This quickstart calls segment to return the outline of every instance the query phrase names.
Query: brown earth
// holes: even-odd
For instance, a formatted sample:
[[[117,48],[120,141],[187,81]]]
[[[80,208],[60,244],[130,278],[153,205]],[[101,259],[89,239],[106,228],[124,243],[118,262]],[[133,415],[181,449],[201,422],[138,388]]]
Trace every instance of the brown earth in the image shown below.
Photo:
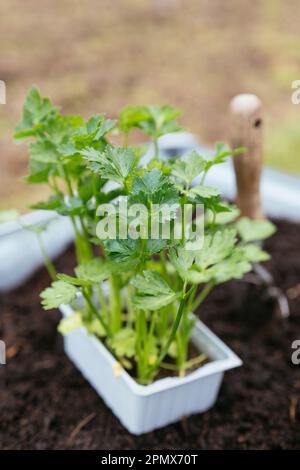
[[[291,344],[296,339],[300,339],[300,282],[299,225],[279,221],[277,234],[265,245],[274,258],[267,264],[277,283],[290,297],[291,316],[286,321],[278,317],[274,305],[262,287],[236,281],[217,287],[201,309],[201,319],[241,357],[244,363],[242,367],[226,374],[216,405],[208,412],[190,417],[181,422],[139,437],[131,436],[122,426],[64,354],[61,336],[55,331],[59,318],[58,312],[44,312],[39,305],[39,292],[50,282],[43,268],[22,287],[8,294],[2,294],[0,300],[1,323],[0,338],[6,341],[8,362],[0,371],[0,410],[1,416],[0,449],[201,449],[300,449],[300,367],[291,363]],[[71,249],[57,261],[58,269],[71,273],[74,259]]]

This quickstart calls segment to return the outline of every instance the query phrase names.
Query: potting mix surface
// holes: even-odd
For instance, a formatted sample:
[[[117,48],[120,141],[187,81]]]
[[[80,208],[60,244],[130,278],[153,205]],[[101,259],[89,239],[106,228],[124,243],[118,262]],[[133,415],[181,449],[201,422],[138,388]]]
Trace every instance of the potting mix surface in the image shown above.
[[[300,338],[300,225],[278,221],[278,233],[265,243],[266,248],[272,255],[272,260],[265,264],[274,276],[277,284],[288,294],[291,314],[289,319],[284,320],[279,317],[274,302],[253,276],[249,274],[248,281],[234,281],[217,287],[201,308],[201,319],[229,346],[242,358],[244,366],[226,373],[216,405],[206,413],[192,416],[165,428],[137,437],[129,434],[65,355],[63,349],[63,339],[55,330],[60,317],[58,311],[44,312],[40,305],[39,293],[50,283],[47,273],[42,269],[20,288],[0,296],[0,338],[6,342],[7,352],[7,364],[0,369],[0,449],[229,449],[300,449],[300,365],[293,365],[291,358],[293,341]],[[59,271],[71,273],[74,265],[74,257],[72,247],[55,262]]]

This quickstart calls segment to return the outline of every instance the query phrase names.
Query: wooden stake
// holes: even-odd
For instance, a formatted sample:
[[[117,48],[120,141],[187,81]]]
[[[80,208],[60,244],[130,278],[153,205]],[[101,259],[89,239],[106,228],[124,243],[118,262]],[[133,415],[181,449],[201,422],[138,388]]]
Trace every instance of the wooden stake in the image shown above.
[[[263,124],[261,110],[262,107],[261,102],[257,96],[252,94],[241,94],[235,96],[230,103],[231,119],[231,145],[233,149],[239,147],[246,147],[247,151],[234,157],[234,165],[236,178],[237,192],[236,202],[241,212],[241,215],[249,217],[253,219],[260,219],[264,218],[261,207],[260,188],[260,182],[261,176],[263,155],[262,146],[262,126]]]

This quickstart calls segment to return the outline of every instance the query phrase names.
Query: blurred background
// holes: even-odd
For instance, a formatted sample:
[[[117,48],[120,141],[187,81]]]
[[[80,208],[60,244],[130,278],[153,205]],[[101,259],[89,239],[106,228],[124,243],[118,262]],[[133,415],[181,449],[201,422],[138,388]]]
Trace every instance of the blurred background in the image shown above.
[[[9,0],[0,4],[0,79],[7,83],[7,104],[0,107],[0,209],[16,207],[24,211],[27,205],[37,200],[43,190],[40,186],[27,186],[20,178],[27,173],[28,156],[26,145],[16,146],[13,140],[13,130],[20,117],[23,102],[28,89],[34,84],[57,105],[61,105],[66,113],[80,113],[87,117],[93,114],[104,112],[111,117],[127,104],[171,104],[183,110],[182,125],[196,134],[202,143],[211,144],[217,140],[226,140],[228,133],[228,102],[236,93],[255,92],[263,101],[265,108],[265,159],[269,165],[300,175],[300,107],[291,103],[291,82],[300,78],[300,1],[262,0],[258,2],[251,0],[91,0],[53,0],[49,1],[29,0]]]

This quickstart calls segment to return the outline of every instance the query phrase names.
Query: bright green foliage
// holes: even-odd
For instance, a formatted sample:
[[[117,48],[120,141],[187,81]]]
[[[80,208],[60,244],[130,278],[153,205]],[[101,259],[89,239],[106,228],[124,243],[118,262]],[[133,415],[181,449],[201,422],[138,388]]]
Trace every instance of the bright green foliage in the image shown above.
[[[115,352],[118,357],[123,357],[132,358],[135,354],[135,343],[136,341],[135,332],[133,329],[125,327],[117,333],[115,335],[110,341],[110,345]]]
[[[58,114],[59,108],[53,106],[48,98],[42,98],[37,88],[33,86],[28,94],[24,106],[22,119],[16,129],[15,139],[21,139],[30,136],[35,136],[42,131],[55,119]]]
[[[61,319],[61,321],[60,321],[57,329],[62,335],[66,335],[77,329],[82,326],[83,326],[82,316],[80,312],[75,312],[75,313],[65,318]]]
[[[156,310],[166,306],[175,301],[178,297],[178,293],[174,292],[162,276],[158,272],[145,270],[142,275],[138,275],[132,279],[131,283],[137,290],[137,294],[133,300],[135,305],[138,309],[149,310]]]
[[[236,240],[236,230],[232,228],[225,228],[222,230],[220,230],[215,233],[208,232],[205,237],[204,245],[200,252],[195,256],[196,263],[199,269],[202,270],[227,258],[232,252],[234,248]]]
[[[188,195],[192,198],[198,196],[199,196],[204,199],[208,199],[214,197],[218,197],[220,194],[218,190],[218,189],[211,187],[200,185],[192,188],[188,193]]]
[[[204,171],[206,164],[205,159],[195,151],[193,151],[176,160],[172,168],[172,174],[176,177],[187,187],[189,187],[190,183]]]
[[[88,167],[94,172],[98,174],[103,178],[122,184],[126,183],[127,179],[132,173],[136,165],[136,159],[133,151],[128,148],[124,149],[124,148],[109,146],[108,146],[101,152],[92,148],[88,148],[80,152],[85,158]]]
[[[135,264],[142,263],[147,260],[153,255],[160,252],[167,247],[167,241],[159,239],[155,240],[144,240],[140,239],[134,240],[130,238],[126,239],[106,240],[105,245],[106,251],[112,261],[121,263],[126,262],[131,262]]]
[[[170,106],[141,106],[139,107],[126,107],[120,114],[120,128],[123,132],[127,132],[133,128],[138,128],[144,131],[145,134],[153,138],[157,138],[162,135],[180,130],[175,120],[181,115],[180,111]]]
[[[64,281],[59,280],[52,283],[52,286],[46,289],[41,293],[42,303],[43,307],[47,310],[59,307],[62,304],[67,304],[74,300],[76,296],[77,292],[76,287]]]
[[[100,283],[106,279],[112,274],[114,266],[107,261],[102,258],[95,258],[89,262],[85,264],[80,265],[75,268],[75,272],[77,277],[87,281],[93,284]]]
[[[28,182],[32,184],[46,184],[51,190],[51,197],[34,205],[37,209],[50,210],[69,218],[74,230],[77,264],[72,275],[57,272],[45,255],[47,268],[54,282],[41,295],[43,308],[50,309],[72,302],[76,313],[61,321],[58,330],[65,335],[80,327],[101,339],[123,367],[136,371],[136,378],[142,385],[153,381],[161,367],[177,370],[182,376],[189,367],[188,349],[193,323],[188,312],[199,307],[214,285],[241,277],[252,269],[253,263],[265,261],[270,257],[256,242],[270,236],[276,228],[268,221],[254,221],[244,218],[238,219],[240,211],[222,200],[220,191],[205,184],[206,175],[213,166],[222,163],[234,153],[243,153],[243,149],[230,150],[225,144],[217,144],[214,154],[207,158],[194,151],[167,163],[159,159],[158,138],[165,134],[179,130],[177,122],[180,112],[170,106],[138,106],[125,108],[120,114],[118,122],[106,118],[102,114],[91,117],[86,122],[79,116],[65,116],[33,87],[25,100],[22,119],[16,130],[16,140],[30,139],[29,149],[30,155]],[[137,228],[146,228],[148,237],[154,221],[159,221],[159,229],[168,220],[174,227],[176,211],[187,203],[195,208],[199,203],[203,206],[204,236],[203,246],[190,245],[185,229],[192,230],[195,221],[183,228],[180,240],[171,233],[152,239],[135,238],[131,232],[124,240],[120,234],[114,239],[98,238],[97,224],[103,221],[97,209],[100,204],[113,203],[120,225],[123,215],[117,208],[116,199],[120,197],[125,198],[129,208],[136,204],[143,204],[149,211],[138,221]],[[154,152],[153,158],[146,168],[141,166],[140,160],[145,147],[129,145],[129,133],[134,128],[139,129],[151,140],[150,144]],[[113,145],[109,135],[116,130],[124,135],[124,146]],[[159,212],[161,206],[172,206],[172,213],[166,216]],[[42,228],[33,228],[41,242]],[[114,182],[113,189],[107,187],[108,182]]]
[[[168,204],[170,205],[178,203],[179,200],[177,191],[173,183],[164,175],[156,169],[149,172],[145,172],[142,176],[136,176],[133,180],[132,187],[130,193],[130,203],[138,203],[146,205],[148,208],[152,204]]]
[[[248,242],[266,239],[267,238],[274,234],[276,230],[275,226],[270,221],[266,220],[252,220],[248,218],[244,217],[238,221],[237,226],[238,231],[240,236],[244,242]]]

